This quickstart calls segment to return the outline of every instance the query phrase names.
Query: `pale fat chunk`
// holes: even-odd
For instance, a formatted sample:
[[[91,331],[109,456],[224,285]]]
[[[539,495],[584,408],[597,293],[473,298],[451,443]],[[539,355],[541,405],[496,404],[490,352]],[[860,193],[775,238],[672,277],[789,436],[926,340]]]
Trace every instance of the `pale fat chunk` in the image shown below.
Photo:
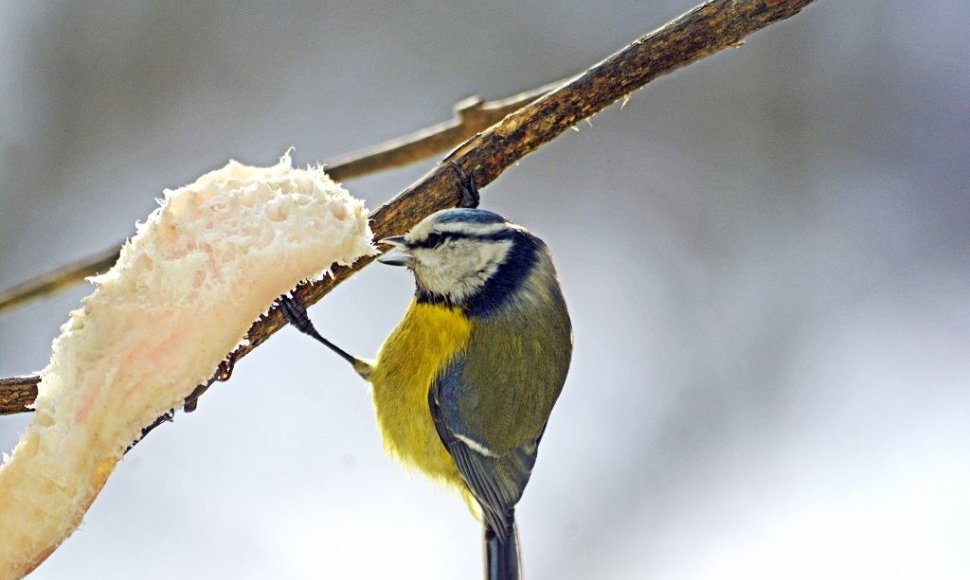
[[[224,356],[242,341],[251,323],[268,310],[275,298],[335,263],[346,265],[374,252],[365,206],[318,168],[294,169],[287,154],[274,167],[251,167],[233,161],[180,189],[166,190],[161,204],[137,229],[113,269],[92,279],[95,289],[62,327],[49,364],[43,371],[33,422],[0,469],[0,579],[21,577],[42,562],[77,526],[124,452],[145,426],[170,409],[177,408],[194,387],[211,377]]]

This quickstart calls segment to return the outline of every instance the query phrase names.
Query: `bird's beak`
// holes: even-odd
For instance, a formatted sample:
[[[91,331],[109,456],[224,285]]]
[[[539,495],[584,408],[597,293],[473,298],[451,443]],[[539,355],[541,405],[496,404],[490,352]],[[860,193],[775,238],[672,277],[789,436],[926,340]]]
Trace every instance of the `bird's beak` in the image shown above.
[[[393,248],[376,259],[383,264],[397,266],[407,266],[412,262],[413,256],[407,251],[404,236],[392,236],[381,240],[377,243],[382,244],[391,245]]]

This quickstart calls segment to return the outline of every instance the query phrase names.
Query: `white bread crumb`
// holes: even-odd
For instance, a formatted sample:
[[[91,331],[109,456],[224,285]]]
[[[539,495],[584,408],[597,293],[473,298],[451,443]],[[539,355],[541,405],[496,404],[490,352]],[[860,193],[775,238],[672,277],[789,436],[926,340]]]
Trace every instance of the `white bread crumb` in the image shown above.
[[[263,169],[232,162],[177,190],[165,190],[163,203],[137,229],[137,233],[123,248],[116,266],[91,280],[97,286],[62,327],[49,364],[43,371],[32,424],[0,468],[0,579],[23,577],[45,559],[77,526],[126,449],[155,418],[180,404],[195,386],[208,380],[226,354],[242,341],[251,323],[268,310],[275,298],[334,263],[347,264],[374,252],[365,207],[318,168],[294,169],[287,154],[277,165]]]

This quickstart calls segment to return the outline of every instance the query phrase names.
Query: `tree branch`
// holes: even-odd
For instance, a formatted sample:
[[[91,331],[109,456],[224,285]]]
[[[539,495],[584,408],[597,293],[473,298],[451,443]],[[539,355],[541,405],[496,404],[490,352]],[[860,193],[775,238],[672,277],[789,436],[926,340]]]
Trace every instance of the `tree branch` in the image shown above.
[[[551,140],[581,120],[590,116],[656,78],[725,48],[739,45],[745,37],[774,22],[793,16],[814,0],[710,0],[643,37],[554,90],[510,114],[487,130],[468,140],[428,173],[372,214],[371,223],[376,239],[402,233],[434,211],[455,206],[460,202],[458,177],[449,164],[456,162],[480,189],[495,179],[508,167],[541,145]],[[214,381],[227,379],[234,363],[257,347],[287,323],[276,308],[253,324],[248,334],[248,343],[231,353],[217,375],[199,387],[186,401],[187,410],[193,409],[197,399]],[[25,404],[36,396],[37,377],[21,377],[0,381],[0,414],[28,411]],[[341,282],[374,260],[370,257],[360,259],[351,267],[335,267],[332,276],[297,287],[296,296],[307,305],[315,303]]]
[[[0,378],[0,415],[31,411],[27,407],[33,403],[37,395],[37,385],[40,381],[40,375],[30,375],[22,377]]]
[[[466,98],[455,105],[452,119],[367,149],[343,155],[325,164],[328,173],[336,182],[412,164],[453,148],[515,110],[562,84],[560,81],[498,100],[484,102],[479,96]],[[118,259],[121,243],[114,247],[23,282],[0,292],[0,314],[51,294],[66,290],[86,278],[110,269]]]

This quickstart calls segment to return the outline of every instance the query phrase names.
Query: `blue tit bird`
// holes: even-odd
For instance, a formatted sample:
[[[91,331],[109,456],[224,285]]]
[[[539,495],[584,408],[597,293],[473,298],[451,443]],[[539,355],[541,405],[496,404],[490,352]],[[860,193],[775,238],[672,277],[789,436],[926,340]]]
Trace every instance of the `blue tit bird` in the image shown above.
[[[380,240],[394,248],[377,259],[385,264],[408,267],[413,273],[417,291],[402,320],[386,339],[373,365],[350,355],[318,335],[300,304],[284,298],[283,309],[295,327],[316,338],[354,365],[355,370],[372,384],[377,419],[386,449],[402,463],[417,468],[431,478],[457,489],[484,525],[486,577],[490,580],[518,580],[521,570],[514,510],[531,476],[539,445],[554,405],[564,385],[572,353],[571,322],[552,258],[546,244],[532,233],[494,213],[477,209],[448,209],[429,216],[404,235]]]

